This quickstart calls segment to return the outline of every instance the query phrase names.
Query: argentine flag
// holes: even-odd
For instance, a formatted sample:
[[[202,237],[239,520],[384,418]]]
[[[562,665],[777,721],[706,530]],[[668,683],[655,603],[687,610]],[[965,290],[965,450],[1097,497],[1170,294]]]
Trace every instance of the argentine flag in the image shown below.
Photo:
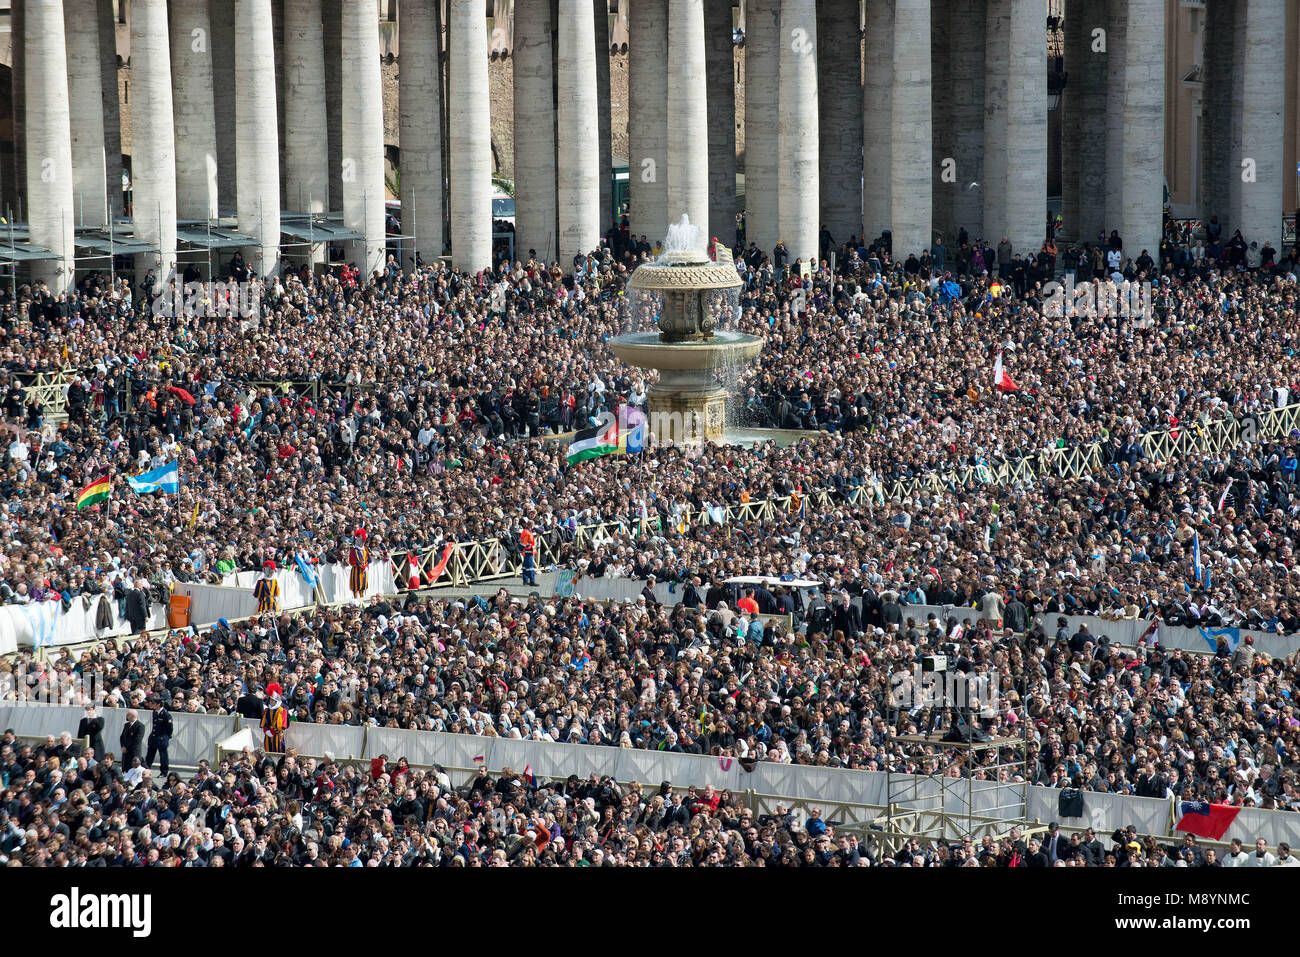
[[[127,481],[130,488],[139,494],[147,494],[160,491],[166,494],[177,494],[179,490],[179,467],[177,461],[173,461],[138,476],[128,476]]]

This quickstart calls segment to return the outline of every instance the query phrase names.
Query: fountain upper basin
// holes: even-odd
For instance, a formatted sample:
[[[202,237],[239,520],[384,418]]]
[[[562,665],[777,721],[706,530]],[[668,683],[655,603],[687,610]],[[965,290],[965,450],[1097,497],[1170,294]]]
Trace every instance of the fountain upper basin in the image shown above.
[[[609,348],[623,361],[635,367],[665,371],[703,371],[748,362],[761,352],[764,340],[758,336],[728,331],[716,333],[711,339],[699,341],[664,343],[657,332],[636,333],[614,337],[606,341]]]

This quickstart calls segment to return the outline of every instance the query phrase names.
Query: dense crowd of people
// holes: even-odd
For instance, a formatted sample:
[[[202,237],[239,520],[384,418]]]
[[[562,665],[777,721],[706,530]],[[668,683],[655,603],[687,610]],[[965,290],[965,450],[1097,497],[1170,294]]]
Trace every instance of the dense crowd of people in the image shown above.
[[[1118,647],[1104,635],[1031,624],[1036,616],[1077,613],[1300,632],[1296,472],[1300,433],[1247,438],[1235,446],[1153,460],[1138,440],[1147,430],[1206,430],[1227,416],[1245,423],[1288,401],[1296,381],[1296,250],[1237,258],[1237,243],[1189,243],[1171,226],[1157,258],[1129,257],[1117,235],[1088,247],[1023,251],[969,241],[892,261],[888,241],[833,243],[807,280],[782,250],[735,249],[742,290],[734,328],[764,336],[764,353],[732,382],[733,405],[748,424],[808,430],[789,445],[665,447],[568,466],[561,433],[625,404],[644,406],[651,381],[619,363],[604,343],[629,325],[623,288],[643,249],[623,242],[578,261],[572,274],[530,258],[470,277],[436,264],[405,275],[393,264],[373,276],[292,274],[251,287],[256,317],[160,315],[151,291],[92,274],[67,298],[27,287],[0,307],[3,416],[11,435],[0,480],[0,601],[22,603],[111,594],[138,634],[148,602],[172,585],[264,565],[339,561],[359,527],[376,554],[427,551],[448,542],[497,538],[517,552],[522,529],[539,535],[547,563],[592,576],[668,581],[682,601],[599,604],[575,599],[386,597],[358,606],[261,617],[184,636],[141,633],[72,659],[0,663],[58,686],[89,670],[109,677],[108,705],[184,722],[186,713],[261,715],[273,697],[297,720],[449,731],[875,770],[967,774],[951,751],[894,740],[933,725],[931,711],[902,701],[897,682],[923,654],[943,653],[999,692],[980,718],[990,735],[1028,739],[1024,774],[1035,784],[1299,810],[1300,722],[1292,700],[1300,659],[1256,655],[1249,640],[1211,656]],[[66,860],[274,863],[885,863],[851,837],[750,814],[728,795],[647,796],[601,781],[538,788],[514,775],[456,790],[439,772],[345,768],[253,755],[184,783],[178,775],[154,789],[140,742],[75,755],[6,744],[0,850]],[[882,483],[1099,442],[1105,467],[1081,478],[948,484],[891,501]],[[1046,284],[1060,273],[1154,280],[1149,317],[1052,314]],[[758,616],[793,604],[785,589],[744,594],[721,583],[747,573],[818,579],[825,607],[799,609],[806,629],[788,630]],[[79,371],[57,428],[22,390],[24,376],[66,368]],[[761,522],[688,522],[699,510],[789,496],[791,504]],[[1037,859],[1013,841],[1010,849],[935,848],[916,854],[927,864]],[[122,478],[176,460],[183,480],[177,495],[135,496]],[[76,491],[105,472],[115,477],[109,501],[79,514]],[[910,605],[971,607],[974,622],[918,620]],[[1019,389],[994,390],[991,354],[1000,351]]]
[[[89,761],[60,742],[20,747],[17,759],[8,733],[0,753],[0,775],[18,775],[18,783],[4,786],[0,815],[0,865],[72,867],[745,867],[1300,867],[1285,841],[1273,853],[1262,838],[1248,851],[1236,837],[1227,849],[1200,846],[1192,834],[1169,846],[1130,827],[1101,837],[1091,828],[1065,835],[1056,822],[1027,836],[1014,826],[1003,839],[910,840],[892,849],[826,818],[815,805],[805,815],[778,803],[771,813],[757,813],[738,796],[708,787],[676,789],[666,780],[656,788],[596,774],[539,784],[507,767],[495,776],[485,769],[457,788],[442,767],[419,769],[377,757],[367,766],[293,755],[275,758],[248,751],[213,768],[204,760],[188,782],[173,772],[162,782],[124,772],[109,758]]]

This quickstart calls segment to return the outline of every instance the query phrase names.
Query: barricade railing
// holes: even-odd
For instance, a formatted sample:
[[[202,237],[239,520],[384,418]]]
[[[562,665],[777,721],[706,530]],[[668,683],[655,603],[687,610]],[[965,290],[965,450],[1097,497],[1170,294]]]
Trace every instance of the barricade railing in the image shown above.
[[[697,509],[671,510],[666,518],[654,513],[644,521],[638,516],[610,519],[577,525],[572,536],[577,544],[587,544],[640,533],[643,525],[673,527],[684,521],[688,526],[772,521],[777,515],[831,510],[842,505],[901,500],[925,492],[933,494],[978,484],[1001,485],[1035,482],[1045,477],[1076,479],[1106,468],[1103,442],[1047,448],[1013,458],[959,466],[906,479],[866,479],[866,483],[842,492],[824,488],[810,489],[803,493]],[[1137,440],[1147,458],[1162,460],[1181,455],[1218,454],[1239,444],[1245,429],[1233,415],[1195,421],[1168,429],[1143,433]],[[518,576],[523,566],[518,550],[509,551],[496,539],[455,543],[448,582],[460,586]],[[1300,426],[1300,403],[1258,413],[1257,439],[1282,439]],[[558,562],[563,542],[558,548],[542,535],[538,556],[539,567]],[[437,561],[443,547],[439,544],[416,556],[422,570]],[[406,551],[393,553],[394,563],[406,561]]]

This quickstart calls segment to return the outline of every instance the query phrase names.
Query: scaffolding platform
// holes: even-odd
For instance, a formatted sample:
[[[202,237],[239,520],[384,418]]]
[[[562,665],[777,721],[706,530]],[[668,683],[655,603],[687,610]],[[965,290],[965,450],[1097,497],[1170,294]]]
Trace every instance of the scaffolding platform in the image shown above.
[[[1026,836],[1036,828],[1027,824],[1028,794],[1027,738],[1021,737],[993,737],[983,741],[945,741],[943,729],[923,734],[889,735],[888,743],[933,749],[932,758],[949,753],[930,774],[918,770],[910,773],[887,772],[887,810],[873,823],[878,830],[877,838],[889,853],[895,853],[914,837],[920,841],[956,841],[968,836],[977,840],[987,834],[997,839],[1007,836],[1012,827],[1019,827]],[[990,764],[983,760],[989,750],[1000,755]],[[1000,756],[1006,748],[1015,751],[1010,759]]]

